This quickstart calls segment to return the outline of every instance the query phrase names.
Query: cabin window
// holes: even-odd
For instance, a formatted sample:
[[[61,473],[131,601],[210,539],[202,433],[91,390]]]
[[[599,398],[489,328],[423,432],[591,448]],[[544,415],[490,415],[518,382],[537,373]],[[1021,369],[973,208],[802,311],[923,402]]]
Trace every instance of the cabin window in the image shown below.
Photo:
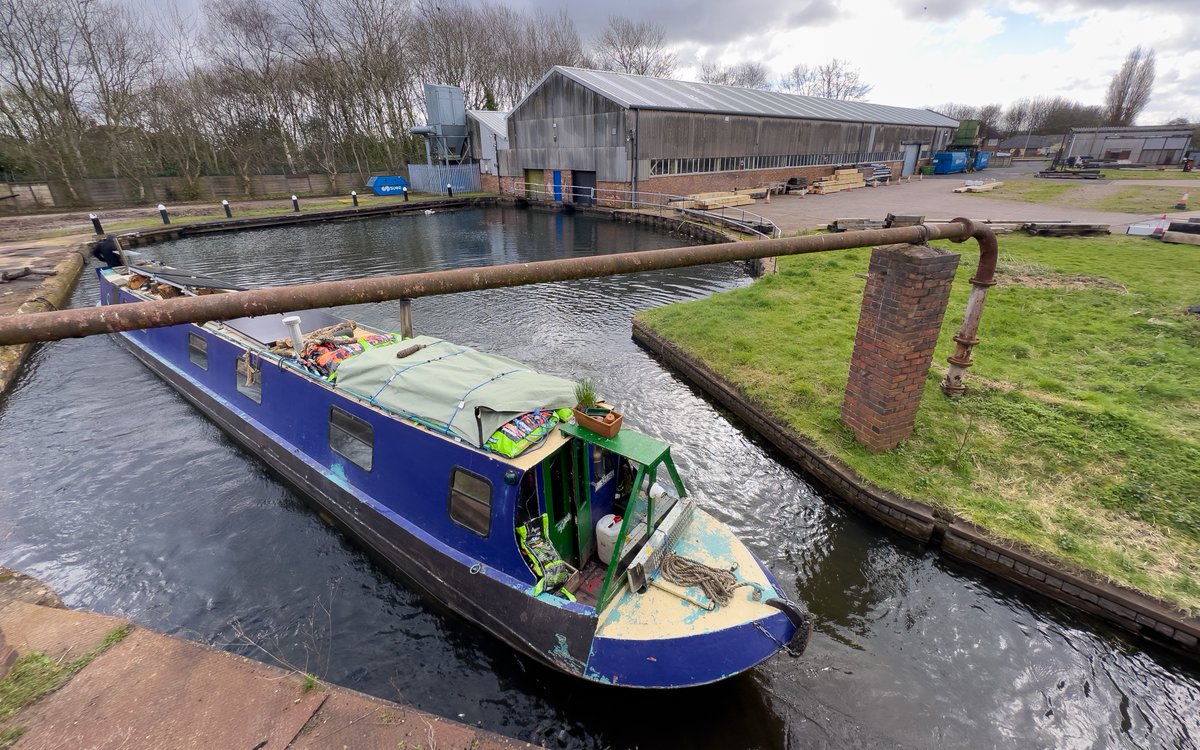
[[[485,537],[490,534],[491,514],[491,484],[483,477],[456,467],[452,472],[450,490],[449,509],[451,520]]]
[[[355,464],[368,471],[372,470],[373,456],[373,428],[371,424],[336,407],[331,407],[329,427],[329,443],[334,452],[348,459]]]
[[[246,396],[256,403],[261,404],[262,400],[261,364],[257,357],[253,357],[249,351],[246,354],[236,360],[236,387],[238,392]]]
[[[190,361],[202,369],[208,370],[207,347],[207,340],[200,335],[189,333],[188,344],[188,353]]]

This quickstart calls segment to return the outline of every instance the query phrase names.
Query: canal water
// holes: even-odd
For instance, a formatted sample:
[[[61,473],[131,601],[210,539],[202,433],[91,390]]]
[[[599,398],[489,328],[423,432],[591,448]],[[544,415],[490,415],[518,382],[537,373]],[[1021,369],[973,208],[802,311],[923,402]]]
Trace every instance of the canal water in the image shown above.
[[[583,683],[537,666],[393,580],[341,535],[322,523],[299,498],[109,339],[98,337],[43,346],[0,412],[0,563],[38,575],[60,591],[70,606],[130,617],[139,624],[315,674],[325,680],[518,738],[558,748],[1056,747],[1195,747],[1200,741],[1200,672],[1157,652],[1143,652],[1101,625],[953,565],[841,507],[630,341],[630,314],[639,309],[747,285],[744,268],[730,264],[418,300],[414,304],[415,329],[525,360],[557,375],[594,378],[602,395],[623,406],[629,426],[672,441],[685,481],[702,506],[734,527],[797,599],[807,602],[818,622],[810,649],[800,660],[781,655],[744,675],[713,686],[682,691],[634,692]],[[607,220],[503,208],[207,236],[151,248],[169,263],[251,286],[555,258],[686,244],[679,238]],[[361,321],[394,327],[399,316],[395,303],[345,310]],[[96,287],[90,269],[75,297],[75,305],[94,304]]]

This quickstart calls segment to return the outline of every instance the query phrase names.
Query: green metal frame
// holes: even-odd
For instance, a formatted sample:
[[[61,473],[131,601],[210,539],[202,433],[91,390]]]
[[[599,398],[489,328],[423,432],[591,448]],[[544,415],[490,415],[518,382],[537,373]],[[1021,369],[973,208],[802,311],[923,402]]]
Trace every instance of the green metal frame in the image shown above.
[[[630,430],[623,430],[612,438],[606,438],[575,424],[563,424],[559,429],[565,434],[576,439],[583,444],[577,454],[586,457],[586,445],[594,445],[633,461],[639,465],[631,491],[630,503],[636,501],[637,494],[643,486],[647,487],[647,503],[646,516],[647,538],[654,532],[654,498],[650,497],[649,488],[656,480],[659,467],[665,467],[680,498],[686,497],[686,491],[670,454],[670,444]],[[615,597],[619,585],[614,583],[623,553],[624,542],[634,515],[627,512],[623,518],[621,527],[598,599],[597,610],[602,611]],[[584,477],[581,491],[591,493],[584,474],[576,475]]]

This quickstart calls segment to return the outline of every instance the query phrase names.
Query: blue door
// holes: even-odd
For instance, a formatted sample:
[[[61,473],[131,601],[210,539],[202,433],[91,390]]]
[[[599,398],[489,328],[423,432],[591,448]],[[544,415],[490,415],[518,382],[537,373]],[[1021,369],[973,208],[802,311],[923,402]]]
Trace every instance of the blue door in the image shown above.
[[[553,194],[555,202],[561,202],[562,200],[563,189],[562,174],[558,169],[553,172]]]

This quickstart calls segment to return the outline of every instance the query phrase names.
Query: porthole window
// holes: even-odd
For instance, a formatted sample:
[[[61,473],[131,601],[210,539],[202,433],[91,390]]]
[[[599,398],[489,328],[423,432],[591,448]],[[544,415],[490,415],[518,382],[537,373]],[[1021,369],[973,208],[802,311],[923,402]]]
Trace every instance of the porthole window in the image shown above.
[[[189,333],[188,344],[188,353],[190,361],[202,369],[207,370],[208,363],[207,354],[207,340],[202,336],[193,333]]]
[[[261,361],[248,352],[236,360],[236,390],[256,403],[262,403]]]
[[[449,512],[452,520],[484,537],[490,535],[492,485],[483,477],[457,467],[452,472],[450,489]]]
[[[329,444],[333,451],[365,470],[371,471],[373,462],[373,428],[370,423],[336,407],[331,407],[329,427]]]

